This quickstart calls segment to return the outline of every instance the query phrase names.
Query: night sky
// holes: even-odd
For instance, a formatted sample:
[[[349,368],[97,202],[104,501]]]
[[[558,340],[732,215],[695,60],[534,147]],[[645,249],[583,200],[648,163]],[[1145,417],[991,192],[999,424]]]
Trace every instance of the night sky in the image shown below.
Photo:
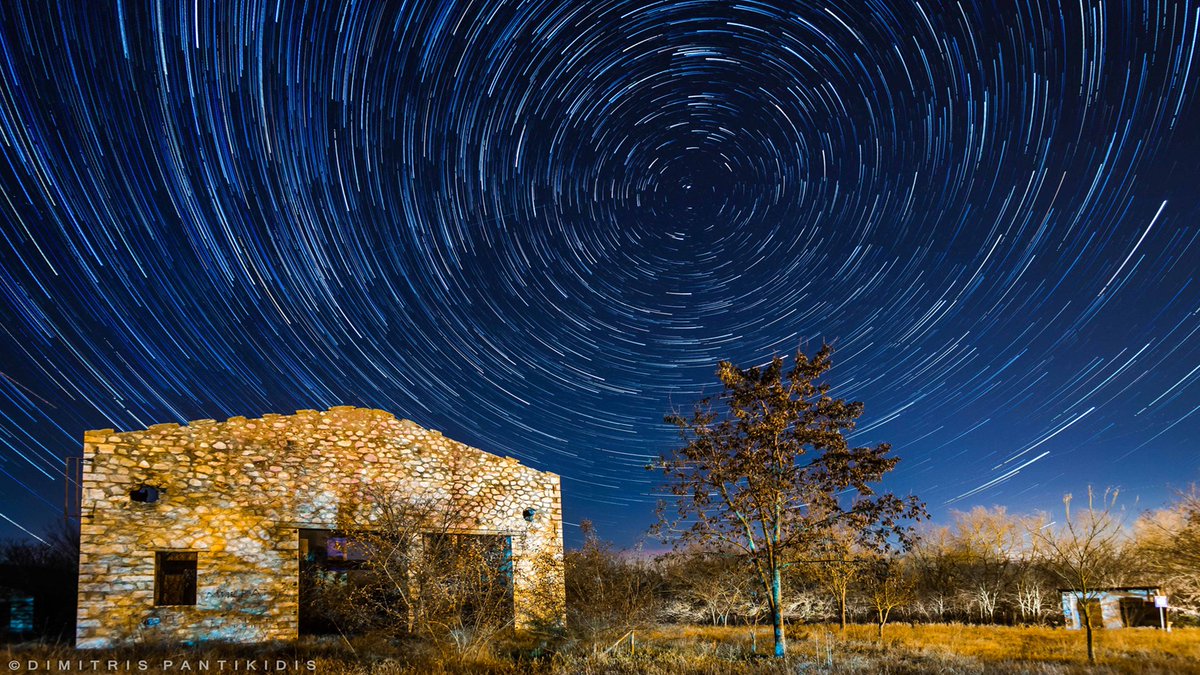
[[[1119,484],[1126,507],[1151,507],[1200,475],[1200,49],[1200,4],[1194,1],[928,2],[591,1],[417,2],[50,2],[0,2],[0,536],[40,530],[62,514],[63,457],[81,452],[83,430],[353,405],[382,408],[485,450],[562,474],[566,523],[592,518],[602,535],[629,545],[650,525],[660,476],[644,466],[676,442],[662,415],[713,390],[718,359],[748,364],[833,343],[835,394],[866,402],[854,443],[891,442],[902,461],[886,485],[924,497],[936,519],[977,504],[1053,509],[1064,491]]]

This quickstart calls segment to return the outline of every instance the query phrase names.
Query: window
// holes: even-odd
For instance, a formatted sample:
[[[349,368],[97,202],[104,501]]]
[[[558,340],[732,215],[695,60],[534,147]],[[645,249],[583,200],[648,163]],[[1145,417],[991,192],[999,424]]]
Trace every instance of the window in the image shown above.
[[[494,576],[501,585],[511,585],[512,573],[512,537],[503,535],[439,533],[432,533],[424,536],[425,555],[434,560],[434,564],[450,569],[454,566],[461,568],[469,567],[488,576]]]
[[[196,605],[197,554],[193,552],[160,551],[156,553],[155,605]]]
[[[160,489],[156,487],[145,485],[141,485],[130,492],[130,499],[135,502],[144,503],[156,503],[160,497]]]
[[[471,621],[487,620],[512,621],[514,609],[512,537],[505,535],[460,533],[425,534],[423,556],[426,566],[434,571],[421,580],[427,587],[419,591],[454,609],[451,613]]]
[[[332,561],[364,561],[369,558],[363,545],[351,538],[343,536],[330,536],[326,542],[326,559]]]
[[[7,626],[9,634],[21,634],[32,633],[34,628],[34,598],[17,594],[10,597],[6,603],[0,603],[0,612],[7,609],[7,620],[0,624]]]

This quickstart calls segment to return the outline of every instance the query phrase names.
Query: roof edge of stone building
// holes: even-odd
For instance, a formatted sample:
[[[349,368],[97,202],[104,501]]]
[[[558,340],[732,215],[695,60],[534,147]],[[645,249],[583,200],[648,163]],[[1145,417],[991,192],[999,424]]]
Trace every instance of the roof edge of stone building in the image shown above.
[[[395,414],[381,409],[360,407],[349,405],[332,406],[325,410],[304,409],[298,410],[293,414],[265,413],[255,419],[242,416],[232,416],[221,422],[211,419],[203,419],[191,420],[185,423],[162,423],[149,425],[142,429],[135,429],[120,431],[110,428],[87,430],[83,432],[84,442],[103,443],[113,436],[123,437],[136,436],[149,432],[160,432],[182,429],[209,427],[227,427],[250,423],[265,423],[308,416],[322,416],[351,413],[362,415],[371,415],[384,420],[396,420],[402,425],[410,425],[433,435],[442,436],[471,450],[516,463],[523,468],[560,479],[560,474],[535,468],[514,457],[496,454],[444,436],[440,430],[423,427],[415,422],[406,418],[398,418]]]
[[[140,434],[146,431],[163,431],[181,428],[234,425],[244,423],[270,422],[281,419],[325,415],[332,413],[344,413],[348,412],[371,413],[387,419],[397,419],[394,414],[380,409],[366,408],[349,405],[332,406],[325,410],[304,409],[298,410],[291,414],[273,413],[262,413],[260,417],[248,418],[244,416],[231,416],[223,421],[205,418],[192,420],[182,423],[170,422],[148,425],[142,429],[133,429],[118,431],[112,428],[89,430],[84,432],[85,436],[94,435],[115,435]],[[408,419],[400,419],[400,423],[407,423],[420,426]],[[428,431],[441,433],[436,430],[426,429]]]

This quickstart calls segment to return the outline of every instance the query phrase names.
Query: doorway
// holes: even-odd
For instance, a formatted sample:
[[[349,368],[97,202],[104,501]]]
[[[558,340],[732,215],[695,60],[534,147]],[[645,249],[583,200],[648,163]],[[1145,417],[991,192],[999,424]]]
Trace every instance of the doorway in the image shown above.
[[[348,537],[339,535],[336,531],[323,529],[299,529],[298,573],[299,634],[304,635],[319,635],[357,632],[351,591],[355,585],[361,584],[368,572],[365,568],[365,556]]]

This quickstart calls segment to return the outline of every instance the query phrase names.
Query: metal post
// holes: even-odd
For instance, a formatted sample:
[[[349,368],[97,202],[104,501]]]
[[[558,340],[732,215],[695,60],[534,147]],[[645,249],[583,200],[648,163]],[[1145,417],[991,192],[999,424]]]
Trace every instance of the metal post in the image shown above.
[[[1155,594],[1154,599],[1155,605],[1160,611],[1160,628],[1167,632],[1171,632],[1171,627],[1169,623],[1166,619],[1166,615],[1169,608],[1168,596]]]

